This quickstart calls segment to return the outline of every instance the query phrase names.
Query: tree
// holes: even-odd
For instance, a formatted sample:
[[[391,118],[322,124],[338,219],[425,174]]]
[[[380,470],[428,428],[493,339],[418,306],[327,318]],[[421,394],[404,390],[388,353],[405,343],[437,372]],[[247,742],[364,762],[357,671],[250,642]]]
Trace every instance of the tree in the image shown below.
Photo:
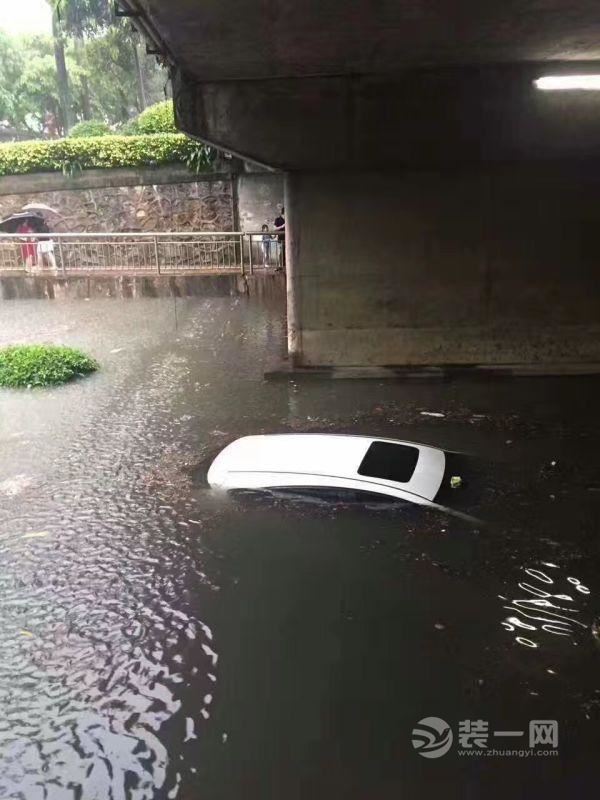
[[[53,40],[48,36],[12,37],[0,33],[0,119],[4,120],[20,134],[38,135],[42,131],[45,117],[51,113],[57,120],[60,115],[60,104],[54,57]]]
[[[65,46],[65,40],[64,33],[57,8],[53,4],[51,0],[51,5],[53,5],[52,22],[52,31],[54,46],[54,53],[60,103],[60,117],[64,134],[68,135],[73,119],[72,100],[66,63]]]
[[[101,120],[113,127],[119,126],[138,115],[145,104],[152,104],[164,98],[164,88],[167,78],[165,71],[151,58],[139,59],[145,89],[145,98],[140,98],[134,47],[134,37],[124,24],[99,27],[94,34],[87,32],[79,38],[60,30],[61,53],[57,56],[62,65],[60,80],[57,68],[56,36],[12,36],[0,33],[0,124],[4,121],[19,134],[38,136],[44,131],[44,119],[51,117],[62,122],[64,107],[69,111],[68,127],[77,121],[88,119]],[[67,77],[68,98],[65,92],[65,72]]]
[[[115,20],[109,0],[52,0],[67,32],[74,37],[76,42],[81,43],[84,37],[93,37],[105,32],[111,25],[114,30],[118,30],[123,44],[130,48],[137,83],[138,99],[138,111],[143,110],[147,104],[147,95],[143,71],[140,62],[138,48],[137,33],[133,33],[130,25],[124,20]],[[84,118],[88,118],[85,114],[89,107],[88,96],[84,92]]]
[[[110,27],[105,34],[86,41],[79,66],[88,76],[93,117],[105,119],[113,123],[123,123],[143,109],[136,77],[136,67],[134,53],[130,39],[118,28]],[[153,103],[164,97],[162,89],[165,79],[164,73],[153,61],[146,59],[140,66],[144,76],[146,103]]]
[[[14,127],[15,121],[19,114],[17,98],[14,89],[19,80],[24,68],[24,63],[21,50],[17,46],[15,40],[0,30],[0,120],[9,121]]]
[[[53,6],[62,22],[65,30],[72,36],[94,35],[110,26],[113,18],[110,0],[49,0]]]

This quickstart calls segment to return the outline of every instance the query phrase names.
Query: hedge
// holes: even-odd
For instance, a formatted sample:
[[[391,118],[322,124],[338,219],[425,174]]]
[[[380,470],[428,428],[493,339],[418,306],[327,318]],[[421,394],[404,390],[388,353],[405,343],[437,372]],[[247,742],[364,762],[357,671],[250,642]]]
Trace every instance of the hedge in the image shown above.
[[[44,172],[60,172],[72,174],[85,169],[131,168],[176,163],[186,163],[194,171],[202,171],[210,165],[214,152],[209,148],[182,134],[155,134],[138,136],[114,136],[49,140],[39,140],[0,144],[0,176]]]
[[[173,100],[167,100],[155,104],[148,107],[126,126],[129,133],[138,134],[173,133],[177,132],[174,117]]]
[[[97,136],[102,136],[111,135],[112,132],[109,126],[106,122],[99,120],[87,120],[75,124],[69,133],[69,137],[78,138],[87,138]]]

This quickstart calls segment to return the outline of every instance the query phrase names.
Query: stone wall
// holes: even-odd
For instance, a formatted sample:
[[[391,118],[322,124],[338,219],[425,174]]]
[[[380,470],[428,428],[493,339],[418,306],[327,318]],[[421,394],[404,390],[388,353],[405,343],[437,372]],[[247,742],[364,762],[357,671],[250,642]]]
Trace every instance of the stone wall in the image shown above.
[[[230,180],[204,180],[184,183],[126,186],[56,191],[34,192],[0,196],[0,214],[2,218],[19,211],[27,203],[40,202],[58,210],[59,215],[48,215],[48,221],[54,231],[61,232],[107,232],[213,230],[233,230],[233,200]]]

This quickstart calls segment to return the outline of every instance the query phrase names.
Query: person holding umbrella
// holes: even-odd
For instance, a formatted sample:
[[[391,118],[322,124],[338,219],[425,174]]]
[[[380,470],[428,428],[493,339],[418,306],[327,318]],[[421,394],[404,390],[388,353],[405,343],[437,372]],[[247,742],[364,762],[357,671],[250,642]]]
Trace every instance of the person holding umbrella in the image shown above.
[[[49,234],[50,230],[44,218],[44,213],[50,213],[59,214],[56,210],[44,204],[38,203],[31,203],[24,206],[21,212],[13,214],[0,222],[0,231],[25,235],[34,233]],[[42,236],[35,239],[26,239],[21,246],[21,256],[26,269],[30,269],[36,265],[47,266],[55,270],[57,265],[54,253],[54,242],[50,236]]]
[[[9,215],[10,216],[0,222],[0,231],[13,234],[21,234],[25,237],[29,234],[37,233],[43,220],[41,216],[29,211]],[[37,242],[35,239],[25,238],[20,246],[21,258],[26,269],[30,269],[37,263]]]
[[[54,251],[54,241],[49,237],[40,238],[37,241],[37,262],[42,268],[47,266],[56,271],[57,267]],[[58,214],[58,211],[42,203],[30,203],[23,207],[23,212],[28,212],[35,213],[39,218],[38,233],[50,233],[50,229],[43,215],[44,212]]]
[[[36,263],[36,247],[35,240],[26,239],[24,243],[20,246],[22,259],[25,266],[26,270],[31,270]],[[27,235],[36,232],[34,228],[32,227],[30,219],[24,218],[19,224],[16,230],[16,233]]]

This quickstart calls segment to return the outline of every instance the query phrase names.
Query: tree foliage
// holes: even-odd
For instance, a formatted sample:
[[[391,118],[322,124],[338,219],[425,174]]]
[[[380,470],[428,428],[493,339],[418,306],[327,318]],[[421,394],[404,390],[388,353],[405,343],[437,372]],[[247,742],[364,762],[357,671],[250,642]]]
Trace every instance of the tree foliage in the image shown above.
[[[84,138],[105,136],[111,134],[112,132],[108,124],[100,120],[85,120],[76,124],[71,130],[69,134],[70,138]]]
[[[19,116],[19,103],[14,88],[20,79],[24,66],[22,54],[15,41],[0,29],[0,119],[15,121]]]
[[[101,29],[107,28],[112,21],[111,3],[107,0],[47,0],[56,12],[65,31],[71,35],[95,34]]]
[[[168,75],[153,59],[139,54],[139,37],[126,22],[113,20],[110,0],[48,0],[56,10],[60,23],[61,37],[68,77],[68,100],[71,120],[98,119],[112,126],[123,124],[139,114],[146,102],[155,103],[163,98]],[[61,107],[64,103],[64,87],[59,91],[54,42],[52,36],[11,36],[0,31],[0,120],[23,136],[53,133],[44,125],[49,115],[57,120],[66,119]]]
[[[47,112],[58,116],[59,100],[52,41],[50,37],[39,36],[21,37],[10,37],[0,32],[0,118],[4,120],[19,132],[32,134],[41,132]]]

